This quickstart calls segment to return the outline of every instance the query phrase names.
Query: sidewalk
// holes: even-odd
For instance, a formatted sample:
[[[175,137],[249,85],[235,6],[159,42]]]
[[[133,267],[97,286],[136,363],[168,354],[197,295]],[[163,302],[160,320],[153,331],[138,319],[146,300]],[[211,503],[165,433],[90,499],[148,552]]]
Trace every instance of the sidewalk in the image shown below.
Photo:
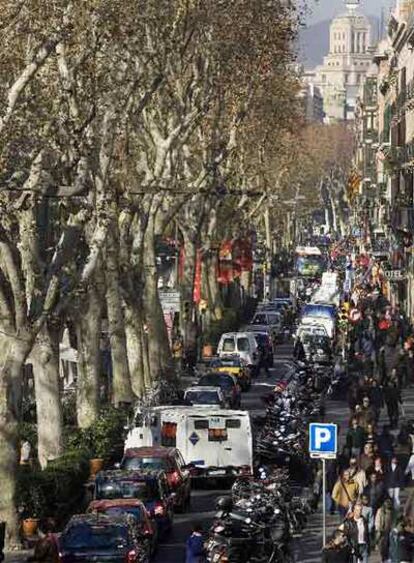
[[[299,563],[319,563],[321,559],[322,541],[322,501],[320,504],[318,512],[311,517],[305,532],[302,537],[298,538],[295,551],[296,561]],[[338,424],[339,428],[339,440],[341,447],[346,433],[349,416],[348,406],[346,401],[329,401],[327,404],[327,410],[325,421]],[[414,419],[414,388],[409,388],[404,390],[403,397],[406,419]],[[327,513],[327,539],[340,524],[339,515],[332,516]],[[372,552],[369,558],[369,563],[382,563],[378,552]],[[386,415],[386,408],[382,409],[379,426],[389,421]],[[404,503],[406,498],[406,489],[402,495],[402,503]]]

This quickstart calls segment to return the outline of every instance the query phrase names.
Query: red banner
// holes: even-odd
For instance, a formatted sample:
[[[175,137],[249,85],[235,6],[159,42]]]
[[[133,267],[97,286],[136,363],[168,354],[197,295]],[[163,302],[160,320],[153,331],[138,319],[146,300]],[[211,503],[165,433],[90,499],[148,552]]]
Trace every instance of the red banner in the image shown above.
[[[202,274],[202,261],[201,250],[197,250],[195,269],[194,285],[193,292],[193,297],[194,303],[199,304],[201,300],[201,296]]]
[[[233,242],[230,240],[226,240],[221,243],[219,251],[219,264],[218,281],[220,284],[227,285],[232,282],[234,278],[233,267],[232,250]]]

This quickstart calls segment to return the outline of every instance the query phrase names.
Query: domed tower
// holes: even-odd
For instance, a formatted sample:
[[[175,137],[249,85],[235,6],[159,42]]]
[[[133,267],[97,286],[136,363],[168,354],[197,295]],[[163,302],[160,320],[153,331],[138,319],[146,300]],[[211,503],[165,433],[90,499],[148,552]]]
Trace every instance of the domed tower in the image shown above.
[[[324,64],[315,69],[314,81],[321,91],[324,97],[324,110],[328,121],[343,120],[349,120],[354,118],[355,102],[359,88],[370,65],[372,57],[369,51],[371,44],[371,26],[368,18],[358,11],[360,0],[345,0],[346,11],[332,20],[330,27],[330,46],[328,55],[324,57]]]

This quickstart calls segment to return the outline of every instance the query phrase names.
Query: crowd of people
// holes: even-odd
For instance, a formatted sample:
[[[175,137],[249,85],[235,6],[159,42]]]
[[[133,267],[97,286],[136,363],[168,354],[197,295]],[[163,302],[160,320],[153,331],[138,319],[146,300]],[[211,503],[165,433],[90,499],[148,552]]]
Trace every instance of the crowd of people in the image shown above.
[[[357,307],[360,314],[356,315],[357,321],[347,325],[347,348],[335,367],[336,374],[346,380],[347,400],[350,413],[348,427],[341,429],[342,449],[337,459],[327,462],[327,507],[332,515],[337,514],[339,519],[338,527],[322,554],[322,562],[367,563],[371,553],[376,552],[383,563],[407,563],[414,560],[414,493],[414,423],[405,416],[403,397],[404,389],[414,384],[414,340],[408,323],[397,307],[392,308],[379,290],[366,286],[349,305],[348,309]]]

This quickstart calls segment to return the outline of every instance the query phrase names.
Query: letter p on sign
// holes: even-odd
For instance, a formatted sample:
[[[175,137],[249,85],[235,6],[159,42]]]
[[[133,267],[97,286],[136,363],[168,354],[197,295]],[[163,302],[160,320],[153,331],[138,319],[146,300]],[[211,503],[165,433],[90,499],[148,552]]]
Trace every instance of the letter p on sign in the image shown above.
[[[309,429],[309,451],[312,457],[336,457],[337,447],[337,427],[335,424],[315,423],[311,423]]]
[[[330,441],[331,437],[331,433],[328,429],[324,428],[318,428],[317,426],[315,433],[315,445],[316,449],[321,450],[322,448],[322,444],[327,443]]]

